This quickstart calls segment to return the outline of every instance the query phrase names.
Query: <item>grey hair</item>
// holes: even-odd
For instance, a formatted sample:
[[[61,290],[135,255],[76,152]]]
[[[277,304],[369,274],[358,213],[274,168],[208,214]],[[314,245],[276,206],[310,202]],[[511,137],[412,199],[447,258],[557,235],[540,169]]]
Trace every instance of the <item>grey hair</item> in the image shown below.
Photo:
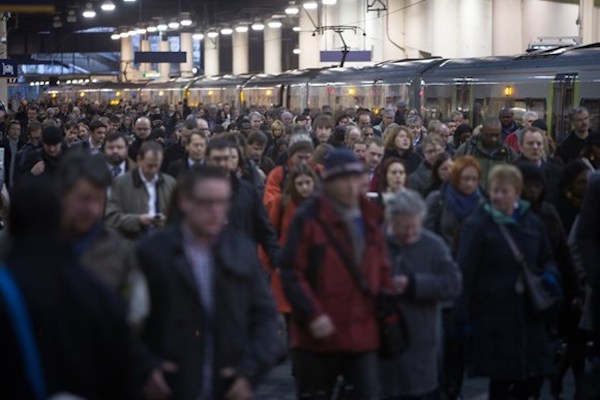
[[[525,120],[530,117],[533,117],[534,119],[538,119],[538,113],[534,111],[527,111],[523,114],[522,119]]]
[[[257,111],[253,111],[248,114],[249,119],[250,118],[252,118],[256,117],[262,119],[263,117],[261,113]]]
[[[309,134],[303,133],[298,133],[300,134],[291,135],[289,139],[289,146],[290,146],[298,142],[304,141],[312,144],[312,140]]]
[[[385,212],[386,214],[386,219],[389,219],[399,215],[418,215],[424,218],[427,212],[427,206],[421,195],[417,191],[410,189],[403,189],[394,194],[394,195],[386,204]]]
[[[422,121],[423,121],[421,116],[415,114],[408,117],[406,120],[407,125],[410,125],[418,123],[422,123]]]
[[[281,118],[285,117],[284,116],[288,117],[293,118],[293,114],[288,111],[285,111],[281,113]]]

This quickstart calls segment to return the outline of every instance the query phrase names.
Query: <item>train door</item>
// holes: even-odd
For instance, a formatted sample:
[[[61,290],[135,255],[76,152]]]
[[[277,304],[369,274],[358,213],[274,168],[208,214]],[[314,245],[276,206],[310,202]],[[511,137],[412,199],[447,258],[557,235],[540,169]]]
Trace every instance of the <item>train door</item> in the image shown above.
[[[548,121],[550,122],[549,133],[559,144],[569,134],[570,130],[569,111],[575,106],[574,101],[576,96],[577,73],[557,74],[550,89],[551,105],[549,112]]]

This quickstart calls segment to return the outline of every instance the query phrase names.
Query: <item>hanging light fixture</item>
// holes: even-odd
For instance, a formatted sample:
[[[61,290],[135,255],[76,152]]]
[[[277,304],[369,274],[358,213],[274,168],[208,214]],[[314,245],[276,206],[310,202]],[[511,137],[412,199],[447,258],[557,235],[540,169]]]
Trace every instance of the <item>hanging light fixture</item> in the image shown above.
[[[104,11],[110,12],[115,10],[116,7],[114,3],[110,0],[105,0],[101,5],[101,9]]]
[[[301,53],[300,49],[298,48],[294,48],[293,50],[293,54],[298,55]]]
[[[120,38],[125,38],[129,36],[128,32],[121,32],[119,35]]]
[[[276,20],[272,20],[268,22],[268,24],[269,28],[276,29],[277,29],[281,28],[282,24],[280,21]]]
[[[192,39],[195,40],[196,40],[200,41],[204,39],[204,34],[202,33],[195,33],[192,35]]]
[[[295,32],[300,32],[301,30],[302,29],[298,26],[296,26],[291,29]]]
[[[146,31],[149,33],[154,33],[159,29],[155,26],[150,26],[148,27],[147,27]]]
[[[232,34],[233,33],[233,29],[229,28],[230,27],[225,27],[220,30],[220,33],[223,35],[227,35],[227,36]]]
[[[132,3],[136,1],[137,0],[124,0],[122,1]]]
[[[168,29],[168,25],[163,23],[159,24],[157,26],[158,31],[166,31]]]
[[[85,9],[82,14],[83,17],[89,19],[95,18],[96,14],[95,10],[93,8],[91,3],[87,3]]]
[[[212,30],[208,32],[207,35],[210,39],[214,39],[218,37],[219,33],[216,30]]]
[[[299,13],[299,9],[296,5],[294,1],[290,2],[288,7],[284,10],[286,15],[296,15]]]
[[[325,5],[335,5],[337,2],[337,0],[322,0],[322,4]]]
[[[318,8],[318,3],[315,1],[307,1],[303,3],[303,5],[304,9],[309,10],[313,10]]]
[[[62,27],[63,26],[62,22],[60,18],[60,16],[54,16],[53,21],[53,28],[55,28],[57,29]]]
[[[239,24],[241,25],[236,26],[235,31],[239,33],[245,33],[249,31],[248,26],[244,24]]]
[[[128,34],[128,36],[133,36],[137,35],[137,34],[136,30],[132,29],[127,32]]]
[[[178,29],[180,27],[180,23],[176,21],[173,21],[168,23],[168,28],[173,29]]]
[[[186,26],[191,26],[193,23],[192,19],[190,18],[190,14],[188,13],[182,13],[182,17],[180,21],[181,26],[188,27]]]
[[[111,37],[112,40],[118,40],[120,39],[120,35],[115,33],[116,34],[112,34]]]
[[[146,33],[147,31],[147,29],[143,28],[137,28],[136,31],[137,34],[141,34],[142,35]]]
[[[251,27],[253,31],[260,31],[264,30],[265,26],[262,22],[258,21],[257,21],[253,23]]]

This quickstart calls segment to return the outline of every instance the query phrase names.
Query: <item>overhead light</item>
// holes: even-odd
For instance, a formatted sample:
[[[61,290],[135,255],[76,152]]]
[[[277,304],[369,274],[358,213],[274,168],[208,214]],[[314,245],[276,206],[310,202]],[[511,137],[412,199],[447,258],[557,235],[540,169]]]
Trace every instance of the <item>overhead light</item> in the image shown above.
[[[83,17],[88,19],[95,18],[96,14],[96,13],[93,8],[91,3],[87,3],[86,7],[82,14]]]
[[[337,2],[337,0],[322,0],[322,4],[325,5],[335,5]]]
[[[280,21],[274,20],[272,20],[268,22],[269,29],[270,28],[276,29],[281,28],[282,24]]]
[[[149,26],[146,30],[147,32],[152,33],[156,32],[159,29],[155,26]]]
[[[301,53],[300,49],[298,48],[294,48],[293,50],[293,54],[298,55]]]
[[[295,4],[294,2],[291,2],[289,6],[284,10],[286,15],[296,15],[299,13],[299,9]]]
[[[110,0],[105,0],[101,5],[101,9],[104,11],[111,12],[109,11],[114,11],[116,7],[114,3]]]
[[[207,34],[208,37],[212,39],[216,38],[217,36],[218,38],[218,32],[213,30],[214,31],[209,31]]]
[[[136,1],[137,0],[124,0],[122,1],[132,3]]]
[[[73,23],[77,22],[77,18],[74,10],[70,10],[69,9],[68,14],[66,19],[68,23]]]
[[[192,73],[195,74],[199,73],[198,72],[198,68],[197,67],[193,67],[192,69]]]
[[[313,10],[318,8],[318,3],[315,1],[307,1],[303,3],[303,7],[307,10]]]
[[[55,16],[53,19],[53,28],[61,28],[62,26],[62,22],[60,18],[60,16]]]
[[[245,33],[249,30],[247,25],[239,25],[234,29],[239,33]]]
[[[168,29],[168,25],[163,23],[159,24],[157,26],[158,31],[166,31]]]
[[[178,29],[180,27],[180,23],[176,21],[173,21],[168,23],[168,28],[173,29]]]
[[[251,28],[255,31],[259,31],[264,30],[265,26],[262,22],[256,22],[252,24]]]
[[[119,35],[120,38],[125,38],[129,36],[128,32],[121,32]]]
[[[136,30],[132,30],[134,29],[130,30],[126,33],[128,33],[128,36],[135,36],[137,34]]]
[[[118,34],[112,34],[111,37],[112,40],[118,40],[120,39],[120,35]]]
[[[192,35],[192,39],[195,40],[199,40],[199,41],[204,39],[204,34],[202,33],[195,33]]]
[[[186,17],[187,18],[183,18],[180,22],[181,26],[188,27],[186,26],[191,26],[193,23],[194,22],[190,19]]]
[[[291,29],[295,32],[300,32],[301,30],[302,29],[298,26],[296,26]]]
[[[97,83],[99,81],[95,78],[94,78],[90,81],[93,83]]]
[[[222,28],[220,31],[221,34],[224,35],[231,35],[233,33],[233,29],[226,27],[227,28]]]

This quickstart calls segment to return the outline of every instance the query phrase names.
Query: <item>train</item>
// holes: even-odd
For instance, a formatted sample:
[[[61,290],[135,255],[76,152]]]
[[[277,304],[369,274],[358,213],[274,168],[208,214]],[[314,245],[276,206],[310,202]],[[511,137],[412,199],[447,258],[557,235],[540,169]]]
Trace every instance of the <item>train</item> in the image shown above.
[[[485,115],[497,115],[501,109],[507,107],[517,110],[534,110],[547,123],[550,134],[557,139],[569,131],[569,110],[582,105],[590,111],[591,130],[600,129],[600,42],[595,44],[553,48],[512,56],[454,59],[439,58],[395,60],[362,67],[332,67],[287,71],[279,74],[231,75],[192,78],[142,84],[96,83],[81,85],[64,85],[48,89],[47,94],[60,99],[87,97],[92,101],[107,101],[116,104],[122,100],[138,100],[159,104],[174,104],[186,98],[191,106],[228,103],[236,110],[243,111],[253,108],[284,107],[295,113],[311,110],[316,113],[326,104],[336,113],[352,108],[363,107],[377,113],[403,99],[410,108],[415,108],[426,118],[445,118],[455,109],[466,113],[473,125],[479,124]]]

